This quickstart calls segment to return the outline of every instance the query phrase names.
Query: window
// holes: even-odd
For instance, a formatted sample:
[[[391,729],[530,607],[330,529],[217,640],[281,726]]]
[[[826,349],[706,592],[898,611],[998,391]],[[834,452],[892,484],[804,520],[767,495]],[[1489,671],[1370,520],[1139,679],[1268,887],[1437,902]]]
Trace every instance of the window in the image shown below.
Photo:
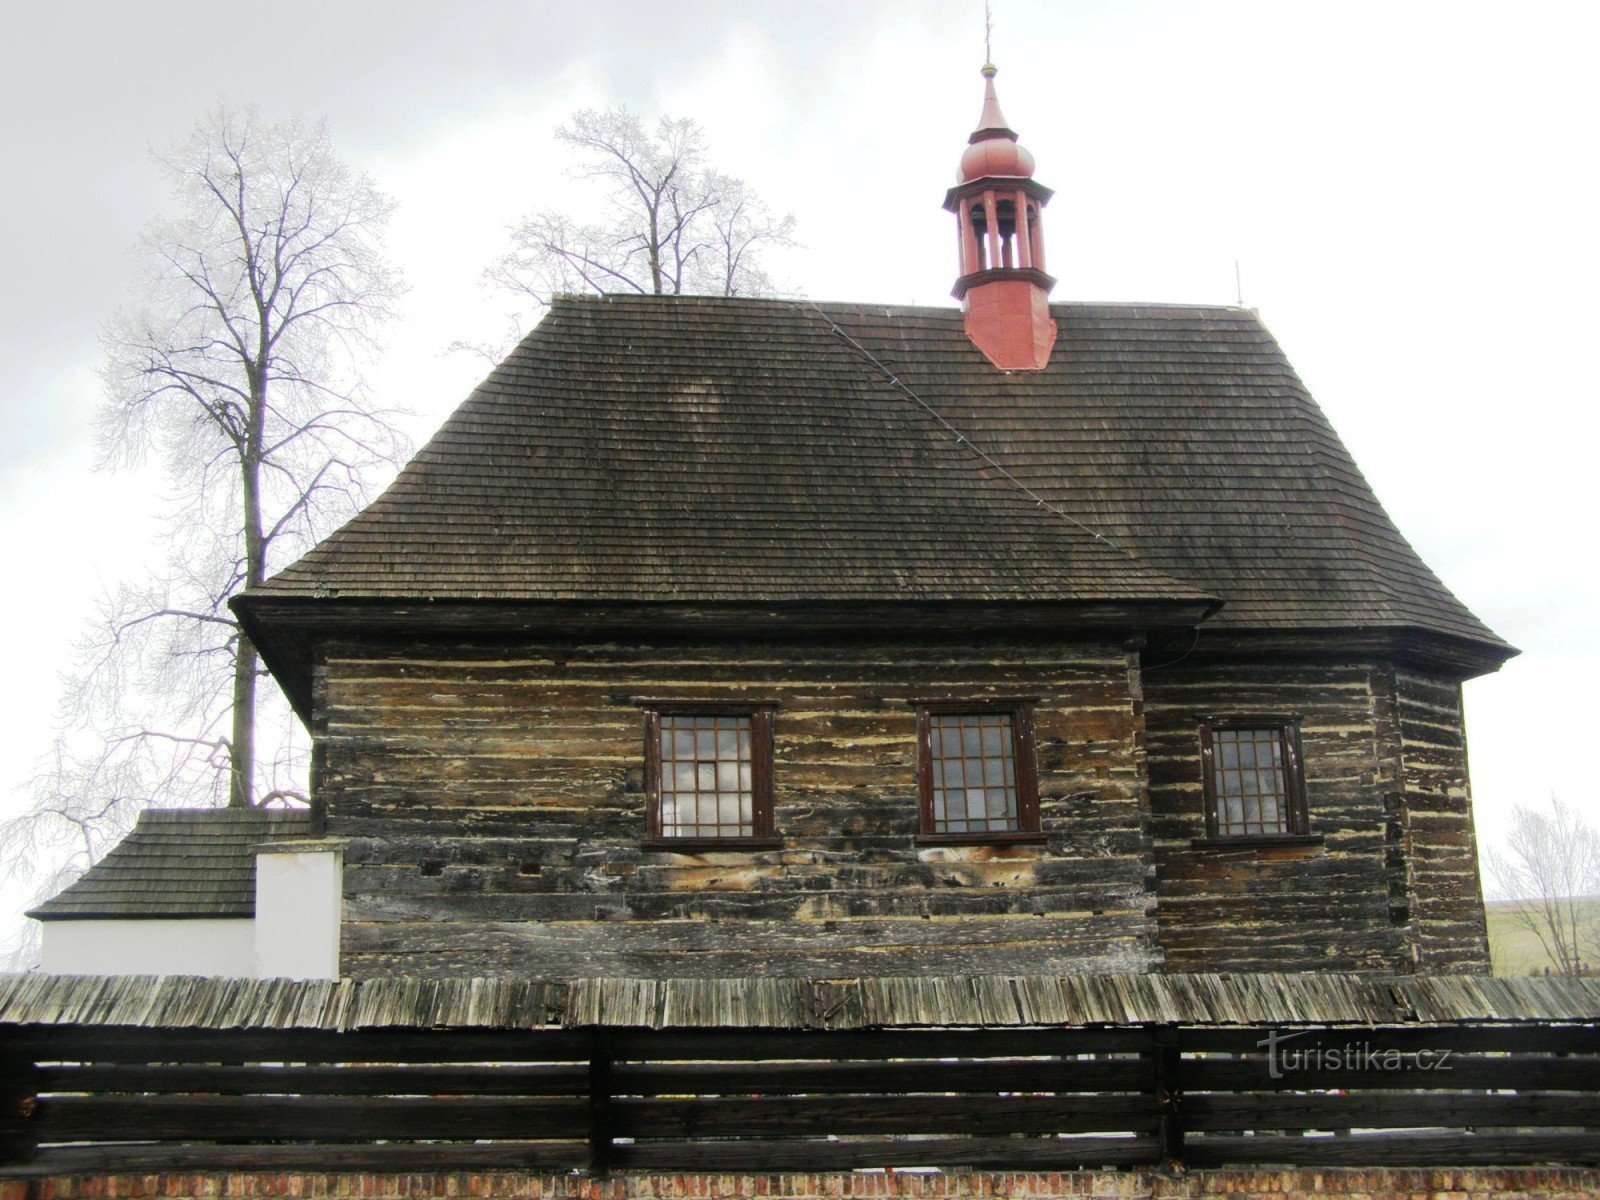
[[[699,844],[738,845],[774,844],[771,774],[772,750],[771,704],[688,702],[649,702],[646,714],[646,751],[649,842],[680,847]]]
[[[1201,726],[1202,756],[1208,837],[1235,839],[1290,837],[1307,834],[1298,724],[1292,720],[1251,718],[1215,722]]]
[[[921,840],[929,842],[963,842],[1040,840],[1031,704],[1026,701],[933,701],[918,703]]]

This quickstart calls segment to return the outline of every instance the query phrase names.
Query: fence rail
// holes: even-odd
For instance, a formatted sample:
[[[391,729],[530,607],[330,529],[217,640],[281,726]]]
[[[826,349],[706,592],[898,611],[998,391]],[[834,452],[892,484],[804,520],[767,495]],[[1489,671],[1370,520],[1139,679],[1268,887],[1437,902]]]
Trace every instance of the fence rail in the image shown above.
[[[1121,1027],[814,1031],[585,1029],[499,1030],[212,1030],[59,1025],[0,1028],[0,1175],[236,1169],[313,1170],[587,1169],[757,1170],[913,1167],[1063,1168],[1179,1164],[1418,1166],[1600,1163],[1600,1030],[1593,1024],[1551,1022],[1343,1027],[1131,1025]]]

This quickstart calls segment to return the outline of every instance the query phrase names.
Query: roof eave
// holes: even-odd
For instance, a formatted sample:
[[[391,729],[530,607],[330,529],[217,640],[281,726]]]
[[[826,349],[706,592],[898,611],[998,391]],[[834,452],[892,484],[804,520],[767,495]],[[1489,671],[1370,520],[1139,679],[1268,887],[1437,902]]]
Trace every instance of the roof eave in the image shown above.
[[[164,920],[252,920],[255,914],[253,908],[248,910],[208,911],[186,910],[173,912],[138,909],[118,910],[52,911],[49,902],[25,912],[25,916],[44,923],[61,921]]]
[[[325,598],[251,593],[230,602],[248,636],[304,721],[311,721],[313,668],[320,646],[332,637],[452,636],[492,641],[624,635],[663,638],[744,638],[767,635],[855,638],[903,635],[967,637],[976,634],[1111,633],[1119,635],[1196,626],[1219,609],[1222,602],[1201,594],[1175,598],[1075,600],[811,601],[549,601],[466,599]]]
[[[1254,628],[1235,626],[1206,626],[1203,636],[1190,647],[1186,641],[1176,647],[1187,661],[1203,661],[1213,658],[1277,661],[1331,659],[1346,661],[1366,658],[1448,674],[1464,681],[1494,672],[1522,651],[1499,640],[1488,641],[1407,625],[1366,625],[1283,628]]]

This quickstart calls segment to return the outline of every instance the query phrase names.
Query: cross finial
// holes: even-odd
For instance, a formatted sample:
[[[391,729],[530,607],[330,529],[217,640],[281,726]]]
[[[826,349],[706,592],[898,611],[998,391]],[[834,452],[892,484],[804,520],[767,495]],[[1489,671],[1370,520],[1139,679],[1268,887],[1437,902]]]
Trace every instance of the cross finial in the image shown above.
[[[991,64],[993,59],[992,52],[992,17],[989,0],[985,0],[984,8],[985,24],[985,65]]]

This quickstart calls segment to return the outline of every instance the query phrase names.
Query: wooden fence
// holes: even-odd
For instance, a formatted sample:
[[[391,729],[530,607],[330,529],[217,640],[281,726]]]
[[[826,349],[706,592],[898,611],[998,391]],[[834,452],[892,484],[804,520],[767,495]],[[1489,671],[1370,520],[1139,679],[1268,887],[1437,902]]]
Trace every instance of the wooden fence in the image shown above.
[[[510,1169],[809,1170],[924,1166],[1032,1169],[1147,1165],[1503,1165],[1600,1163],[1600,1031],[1594,1024],[1549,1022],[1342,1027],[1152,1025],[1052,1028],[809,1031],[596,1029],[220,1030],[74,1025],[0,1027],[0,1173],[12,1175],[171,1170],[393,1170]]]

